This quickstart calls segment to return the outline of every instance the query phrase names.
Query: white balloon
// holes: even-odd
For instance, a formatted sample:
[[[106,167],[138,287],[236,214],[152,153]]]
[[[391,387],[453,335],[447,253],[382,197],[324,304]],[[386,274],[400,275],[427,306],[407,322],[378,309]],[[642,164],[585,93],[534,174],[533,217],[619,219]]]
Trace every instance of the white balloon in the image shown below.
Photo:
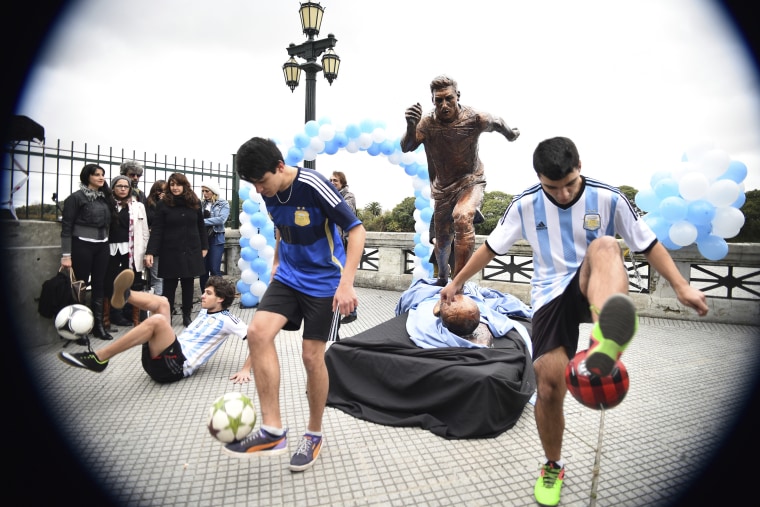
[[[427,183],[420,189],[421,191],[421,195],[430,201],[431,197],[431,192],[430,187]]]
[[[257,273],[250,269],[247,269],[241,272],[241,280],[246,284],[250,285],[257,281],[258,277]]]
[[[706,195],[707,200],[717,208],[731,205],[738,198],[740,189],[739,185],[731,180],[725,179],[723,180],[718,180],[711,184]]]
[[[253,235],[250,239],[250,246],[256,250],[260,250],[267,244],[267,240],[262,234],[258,233]]]
[[[415,232],[422,234],[426,231],[429,231],[429,226],[423,222],[421,221],[416,221],[415,224]]]
[[[723,238],[731,238],[737,236],[745,222],[745,216],[739,209],[729,206],[716,209],[715,215],[711,223],[712,227],[711,233]]]
[[[422,191],[425,187],[429,188],[429,186],[426,181],[422,180],[422,179],[415,175],[412,180],[413,189]]]
[[[420,219],[421,211],[418,209],[416,207],[413,213],[413,217],[415,221],[415,222],[420,221],[421,217]]]
[[[710,185],[708,177],[699,172],[693,171],[683,175],[678,183],[680,195],[686,200],[689,201],[697,200],[702,198],[706,195]]]
[[[250,291],[252,294],[260,298],[262,296],[263,296],[267,288],[267,284],[261,280],[258,280],[251,284]]]
[[[241,210],[239,214],[239,221],[241,224],[245,223],[249,223],[250,221],[251,216],[247,213],[246,212]]]
[[[402,152],[399,150],[395,150],[392,154],[388,156],[388,160],[391,164],[396,165],[398,165],[401,161],[402,156]]]
[[[246,269],[250,269],[250,262],[245,260],[242,257],[238,259],[238,264],[237,262],[238,267],[241,272],[245,271]]]
[[[705,140],[695,141],[691,146],[686,149],[686,156],[689,161],[693,162],[697,162],[702,158],[704,154],[713,149],[714,145],[711,141]]]
[[[304,160],[308,161],[312,161],[316,159],[317,154],[318,153],[309,147],[308,147],[303,150]]]
[[[415,160],[415,156],[414,152],[404,152],[401,157],[401,163],[405,165],[412,164]]]
[[[347,144],[345,148],[346,151],[350,153],[355,153],[359,151],[359,146],[355,139],[351,139]]]
[[[318,137],[312,137],[309,145],[309,149],[313,150],[314,152],[319,153],[323,152],[325,147],[325,141],[324,141]]]
[[[427,232],[420,233],[420,240],[422,244],[427,245],[432,245],[431,240],[430,242],[429,228]]]
[[[428,270],[427,270],[421,266],[417,266],[413,271],[413,278],[416,279],[426,278],[430,277]]]
[[[256,227],[253,226],[250,221],[244,222],[246,223],[241,223],[240,228],[240,232],[241,236],[250,238],[252,235],[257,233]]]
[[[274,249],[271,245],[267,245],[258,252],[260,257],[267,260],[272,259],[274,256]]]
[[[697,238],[698,232],[695,226],[686,220],[682,220],[674,223],[670,226],[669,233],[670,239],[676,244],[680,246],[687,246],[694,242]]]
[[[713,149],[704,154],[697,164],[701,172],[710,180],[714,180],[723,174],[728,167],[731,161],[729,156],[725,151],[717,149]]]
[[[378,143],[382,143],[386,138],[386,134],[383,128],[379,127],[378,127],[373,130],[373,131],[371,135],[373,142]]]
[[[367,133],[363,133],[358,137],[357,142],[358,144],[361,149],[367,149],[371,146],[373,142],[371,134]]]
[[[333,139],[335,135],[336,131],[334,126],[330,124],[324,124],[320,126],[318,136],[322,141],[327,142]]]

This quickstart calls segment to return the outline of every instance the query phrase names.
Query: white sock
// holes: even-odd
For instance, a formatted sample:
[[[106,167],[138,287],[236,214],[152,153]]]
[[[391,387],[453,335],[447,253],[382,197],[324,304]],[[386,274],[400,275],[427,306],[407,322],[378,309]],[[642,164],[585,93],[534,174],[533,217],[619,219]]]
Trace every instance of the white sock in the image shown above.
[[[284,428],[277,428],[261,424],[261,428],[263,429],[268,433],[274,436],[282,436],[285,432]]]

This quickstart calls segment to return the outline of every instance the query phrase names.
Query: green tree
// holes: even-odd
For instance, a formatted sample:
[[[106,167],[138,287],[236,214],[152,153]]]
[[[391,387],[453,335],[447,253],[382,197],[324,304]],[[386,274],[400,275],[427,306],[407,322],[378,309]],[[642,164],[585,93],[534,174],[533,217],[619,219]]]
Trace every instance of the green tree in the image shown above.
[[[634,208],[639,215],[643,217],[644,213],[636,204],[635,201],[635,197],[638,192],[638,190],[633,187],[625,185],[620,185],[619,189],[626,197],[634,207]]]
[[[387,215],[386,230],[392,232],[415,232],[415,221],[414,217],[415,205],[415,197],[411,196],[404,199]]]
[[[751,242],[753,243],[760,242],[760,190],[755,189],[745,193],[746,199],[744,204],[740,209],[744,215],[745,221],[738,235],[733,238],[728,238],[727,241],[736,243],[745,242]]]
[[[379,202],[373,201],[366,205],[363,210],[367,213],[372,217],[379,217],[382,213],[382,208]]]
[[[512,195],[499,191],[493,191],[491,192],[485,192],[481,209],[484,216],[484,222],[475,226],[476,234],[483,235],[487,235],[491,233],[496,226],[502,215],[513,199]]]

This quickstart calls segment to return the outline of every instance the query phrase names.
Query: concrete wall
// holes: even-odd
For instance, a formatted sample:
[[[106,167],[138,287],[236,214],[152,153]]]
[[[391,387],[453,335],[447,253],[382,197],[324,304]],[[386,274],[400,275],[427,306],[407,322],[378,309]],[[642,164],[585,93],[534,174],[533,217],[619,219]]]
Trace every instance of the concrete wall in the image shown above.
[[[3,238],[0,247],[3,262],[6,297],[22,343],[33,346],[51,343],[59,340],[50,319],[42,318],[37,311],[37,302],[43,282],[55,274],[60,264],[60,222],[0,220],[0,232]],[[412,282],[412,274],[404,274],[406,257],[403,250],[414,250],[413,233],[381,233],[371,232],[367,234],[366,250],[377,249],[378,270],[361,270],[357,273],[356,286],[399,291],[405,290]],[[652,270],[649,294],[630,293],[641,315],[647,316],[691,320],[699,319],[694,312],[678,303],[671,287]],[[760,305],[757,300],[746,301],[708,297],[710,312],[705,321],[752,325],[760,325]],[[731,244],[728,256],[713,264],[745,266],[760,270],[760,250],[756,244]],[[240,275],[238,261],[240,257],[239,230],[227,229],[226,234],[226,274],[235,281]],[[478,284],[514,295],[528,303],[530,284],[483,280],[480,274],[472,279]],[[684,277],[688,279],[691,264],[709,264],[692,245],[671,253]],[[517,243],[510,252],[517,255],[530,257],[532,251],[526,243]],[[486,238],[478,235],[476,241],[479,246]]]

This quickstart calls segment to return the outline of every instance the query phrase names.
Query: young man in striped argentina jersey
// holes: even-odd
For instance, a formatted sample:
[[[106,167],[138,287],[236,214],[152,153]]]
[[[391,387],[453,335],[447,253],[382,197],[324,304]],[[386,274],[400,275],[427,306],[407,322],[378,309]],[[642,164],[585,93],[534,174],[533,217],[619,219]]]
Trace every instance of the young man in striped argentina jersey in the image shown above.
[[[357,308],[358,298],[353,284],[363,251],[366,233],[363,225],[338,191],[324,176],[312,169],[286,165],[281,151],[272,140],[254,137],[240,147],[235,158],[236,170],[241,179],[251,183],[266,205],[266,209],[276,228],[277,239],[271,280],[249,325],[247,334],[256,387],[261,407],[262,426],[241,441],[225,445],[224,452],[234,457],[275,456],[288,452],[287,429],[282,420],[279,401],[280,381],[280,367],[274,340],[281,329],[298,331],[303,321],[302,360],[305,368],[309,417],[307,427],[290,461],[290,471],[302,472],[314,464],[324,443],[322,432],[322,420],[329,387],[329,380],[324,357],[327,341],[336,336],[341,315],[347,316]],[[344,250],[341,231],[348,233],[347,244]]]
[[[539,182],[514,198],[494,230],[465,266],[441,292],[441,299],[446,301],[462,290],[463,284],[498,255],[505,255],[518,239],[527,239],[533,250],[534,273],[531,284],[533,359],[537,381],[536,422],[546,461],[534,489],[536,500],[543,505],[557,505],[565,473],[561,450],[564,427],[563,402],[567,390],[564,378],[565,367],[577,350],[580,323],[594,322],[586,366],[590,372],[605,376],[609,373],[636,331],[638,323],[635,307],[628,295],[628,276],[615,234],[619,234],[632,251],[644,254],[650,265],[670,283],[680,303],[692,308],[702,317],[708,312],[705,295],[689,285],[680,273],[668,252],[618,189],[581,175],[581,162],[576,146],[569,138],[556,137],[541,141],[534,152],[533,163]]]
[[[245,339],[247,327],[239,318],[231,314],[228,309],[234,300],[236,291],[232,282],[218,276],[210,277],[201,296],[201,310],[196,318],[177,337],[171,324],[171,309],[167,298],[146,292],[129,290],[134,280],[134,270],[123,270],[114,280],[114,291],[111,301],[112,308],[121,309],[127,302],[139,309],[149,311],[151,316],[110,344],[97,350],[77,353],[59,352],[59,359],[72,366],[88,369],[99,373],[106,369],[111,358],[135,346],[142,345],[142,365],[147,374],[155,381],[161,383],[175,382],[191,375],[211,358],[230,335],[236,335]],[[239,383],[250,379],[240,377],[250,370],[251,364],[248,357],[242,370],[233,376]]]

